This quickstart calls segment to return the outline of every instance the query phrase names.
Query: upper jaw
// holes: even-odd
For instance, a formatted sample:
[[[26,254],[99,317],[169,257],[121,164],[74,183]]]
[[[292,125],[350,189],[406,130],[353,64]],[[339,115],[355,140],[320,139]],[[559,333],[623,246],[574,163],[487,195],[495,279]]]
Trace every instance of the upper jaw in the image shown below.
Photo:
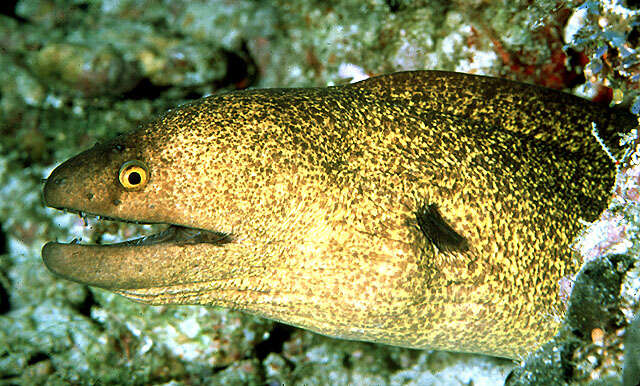
[[[141,225],[142,224],[156,224],[167,225],[168,227],[160,232],[125,241],[115,244],[108,244],[106,245],[137,246],[165,243],[173,243],[179,245],[185,245],[203,243],[208,243],[216,245],[222,245],[233,241],[233,236],[228,233],[203,229],[175,224],[140,221],[136,220],[114,218],[102,215],[85,212],[73,209],[60,208],[56,208],[64,211],[78,214],[86,224],[88,216],[96,217],[100,220],[107,220]],[[70,244],[80,244],[78,240],[73,240]]]
[[[58,167],[46,181],[43,191],[43,200],[45,205],[63,211],[78,214],[87,225],[87,217],[96,217],[100,220],[107,220],[137,224],[164,224],[168,226],[164,231],[154,234],[118,243],[120,245],[132,247],[136,246],[166,243],[174,243],[180,245],[207,243],[215,245],[222,245],[233,241],[232,235],[228,233],[168,222],[154,221],[138,217],[129,218],[115,217],[103,214],[101,208],[90,205],[93,209],[85,210],[82,200],[69,200],[70,194],[64,186],[67,179],[64,175],[64,167]],[[72,243],[79,244],[75,239]]]

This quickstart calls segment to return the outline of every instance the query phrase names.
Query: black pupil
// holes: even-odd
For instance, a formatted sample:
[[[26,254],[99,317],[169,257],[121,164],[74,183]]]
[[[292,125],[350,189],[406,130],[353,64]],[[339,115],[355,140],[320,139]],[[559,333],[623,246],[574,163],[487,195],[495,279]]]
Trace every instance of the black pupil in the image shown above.
[[[141,181],[141,177],[139,173],[137,172],[131,172],[128,176],[128,180],[131,185],[136,185],[140,183]]]

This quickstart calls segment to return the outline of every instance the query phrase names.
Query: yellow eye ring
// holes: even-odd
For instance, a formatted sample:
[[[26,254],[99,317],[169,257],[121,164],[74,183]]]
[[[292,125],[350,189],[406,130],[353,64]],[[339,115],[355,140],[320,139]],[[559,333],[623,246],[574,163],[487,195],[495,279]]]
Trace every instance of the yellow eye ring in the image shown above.
[[[142,189],[147,184],[150,175],[147,166],[142,161],[136,160],[131,160],[122,164],[118,174],[118,178],[120,183],[124,189],[132,191]]]

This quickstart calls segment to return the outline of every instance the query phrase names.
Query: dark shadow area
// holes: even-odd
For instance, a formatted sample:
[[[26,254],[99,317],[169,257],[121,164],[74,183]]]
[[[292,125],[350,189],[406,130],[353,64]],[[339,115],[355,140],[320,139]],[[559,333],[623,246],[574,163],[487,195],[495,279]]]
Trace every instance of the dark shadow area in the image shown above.
[[[236,89],[244,89],[256,83],[258,75],[257,67],[255,62],[251,56],[246,42],[243,42],[241,48],[238,52],[224,51],[227,71],[225,77],[215,82],[216,88],[232,87]]]
[[[640,7],[640,0],[625,0],[624,2],[625,6],[629,8],[636,9]]]
[[[96,302],[92,292],[87,289],[86,295],[82,302],[78,304],[74,305],[74,309],[82,315],[86,316],[87,318],[91,318],[91,311],[92,307],[98,305]]]
[[[629,44],[633,47],[637,47],[640,41],[640,26],[636,25],[632,29],[629,33],[627,38],[629,42]]]
[[[27,363],[30,366],[39,362],[51,359],[50,356],[45,353],[41,352],[39,352],[30,356],[30,357]]]
[[[8,253],[7,240],[7,239],[6,235],[2,229],[1,225],[0,227],[0,255]]]
[[[18,2],[17,0],[6,0],[1,2],[0,3],[0,14],[12,18],[21,22],[28,22],[28,20],[16,14],[15,9]]]
[[[290,339],[295,328],[290,326],[279,323],[275,323],[274,329],[270,333],[268,338],[255,346],[255,356],[262,361],[271,353],[282,353],[284,343]]]
[[[386,0],[386,3],[392,13],[399,11],[402,5],[402,2],[399,0]]]
[[[141,100],[153,100],[160,97],[162,93],[166,91],[172,87],[170,86],[159,86],[152,83],[149,78],[142,78],[134,88],[122,94],[122,99]]]
[[[577,86],[586,82],[586,79],[583,72],[585,63],[585,58],[584,53],[577,51],[572,48],[568,48],[565,52],[566,52],[568,64],[568,67],[571,71],[566,83],[567,88],[573,88]]]
[[[0,315],[3,315],[7,313],[11,310],[10,300],[8,292],[0,282]]]
[[[10,303],[9,293],[7,287],[6,289],[1,281],[0,284],[0,316],[9,312],[11,308]],[[0,225],[0,255],[8,253],[7,242],[6,235]],[[6,277],[3,271],[2,275]]]

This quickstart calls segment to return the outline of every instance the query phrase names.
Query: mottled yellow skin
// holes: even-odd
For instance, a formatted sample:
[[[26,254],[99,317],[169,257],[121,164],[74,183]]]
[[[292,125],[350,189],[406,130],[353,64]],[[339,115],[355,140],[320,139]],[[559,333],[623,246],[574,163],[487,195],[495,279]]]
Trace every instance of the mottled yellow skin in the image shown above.
[[[602,137],[616,154],[615,126],[632,125],[631,116],[607,109],[573,96],[506,80],[453,73],[420,71],[386,75],[351,85],[325,88],[250,90],[211,96],[174,110],[138,130],[92,148],[57,167],[43,190],[48,205],[133,221],[168,223],[232,234],[232,242],[219,243],[96,246],[48,243],[43,250],[44,263],[54,272],[69,279],[106,288],[140,302],[217,305],[237,309],[332,336],[401,346],[473,352],[517,359],[554,335],[565,309],[559,294],[559,280],[579,270],[570,247],[580,228],[579,218],[592,222],[607,205],[615,175],[615,167],[591,134],[591,122],[596,122]],[[416,209],[423,203],[437,203],[441,215],[468,243],[468,251],[441,252],[428,242],[416,224]],[[118,183],[118,170],[124,162],[135,159],[147,164],[151,179],[141,191],[127,191]]]

